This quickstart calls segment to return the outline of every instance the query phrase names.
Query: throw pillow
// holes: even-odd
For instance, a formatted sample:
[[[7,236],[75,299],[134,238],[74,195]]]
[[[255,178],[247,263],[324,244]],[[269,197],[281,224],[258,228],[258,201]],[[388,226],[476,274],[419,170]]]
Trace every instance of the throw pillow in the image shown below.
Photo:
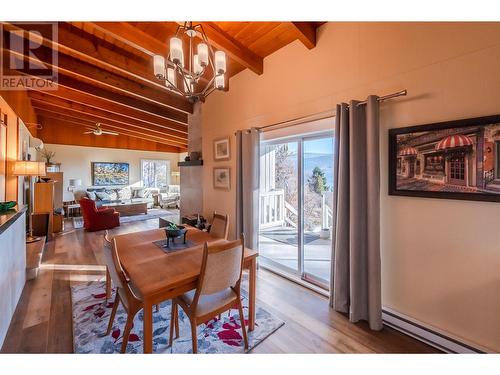
[[[110,201],[111,199],[110,195],[105,192],[97,192],[95,193],[98,199],[104,201]]]
[[[93,191],[87,191],[87,194],[88,198],[94,201],[97,200],[97,197],[95,192]]]
[[[106,190],[105,193],[109,195],[110,199],[111,200],[113,201],[118,200],[118,195],[116,190]]]
[[[132,193],[131,189],[127,187],[128,188],[124,188],[119,191],[119,199],[123,200],[124,199],[131,199],[132,197]]]

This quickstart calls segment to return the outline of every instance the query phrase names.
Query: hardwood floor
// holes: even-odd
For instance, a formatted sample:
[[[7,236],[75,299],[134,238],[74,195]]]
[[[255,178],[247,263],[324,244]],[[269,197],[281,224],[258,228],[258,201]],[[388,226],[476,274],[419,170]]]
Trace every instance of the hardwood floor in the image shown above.
[[[69,229],[47,244],[38,278],[27,282],[17,308],[2,349],[2,353],[71,353],[73,348],[72,339],[72,318],[70,296],[70,285],[82,281],[103,279],[105,271],[102,249],[103,232],[86,233],[81,229],[73,229],[68,225]],[[354,324],[349,323],[346,317],[330,309],[326,298],[261,268],[258,272],[257,287],[257,303],[285,321],[285,325],[255,348],[252,353],[435,353],[435,349],[387,327],[380,332],[371,332],[366,323]],[[112,231],[112,234],[124,233],[156,228],[158,224],[158,219],[127,223]]]

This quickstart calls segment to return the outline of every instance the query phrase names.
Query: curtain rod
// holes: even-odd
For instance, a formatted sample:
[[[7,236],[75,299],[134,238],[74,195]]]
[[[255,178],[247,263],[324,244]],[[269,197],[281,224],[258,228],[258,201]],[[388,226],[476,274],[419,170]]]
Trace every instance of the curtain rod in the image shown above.
[[[264,126],[255,128],[259,130],[262,130],[282,125],[294,126],[295,125],[302,124],[305,120],[314,121],[320,120],[331,117],[335,117],[335,109],[331,109],[329,110],[312,115],[304,116]],[[394,98],[407,95],[407,90],[405,89],[394,93],[379,97],[377,101],[382,102]],[[358,103],[358,105],[364,105],[368,102],[366,100]]]

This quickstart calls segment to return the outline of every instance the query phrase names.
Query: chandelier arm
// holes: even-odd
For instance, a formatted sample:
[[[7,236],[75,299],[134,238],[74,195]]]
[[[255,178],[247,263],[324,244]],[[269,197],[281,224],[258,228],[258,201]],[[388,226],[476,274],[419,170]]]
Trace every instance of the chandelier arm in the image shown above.
[[[191,85],[186,78],[186,76],[182,70],[180,72],[184,81],[186,92],[191,95],[192,93],[191,89]]]
[[[203,95],[204,97],[208,97],[214,90],[215,92],[215,87],[213,86],[211,86],[209,90],[204,92]]]
[[[213,88],[213,83],[215,79],[215,76],[210,79],[210,80],[207,84],[203,92],[203,94],[204,96],[206,92],[211,88]]]

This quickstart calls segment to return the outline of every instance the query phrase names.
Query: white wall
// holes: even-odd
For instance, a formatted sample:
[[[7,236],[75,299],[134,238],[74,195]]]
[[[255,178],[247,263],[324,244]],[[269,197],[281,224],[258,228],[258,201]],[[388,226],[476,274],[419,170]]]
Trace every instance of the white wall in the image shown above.
[[[264,75],[258,76],[247,69],[230,79],[229,92],[214,92],[203,106],[204,213],[224,212],[235,218],[235,173],[231,173],[233,190],[226,192],[212,189],[212,167],[226,165],[235,168],[235,158],[227,162],[213,162],[212,155],[213,139],[232,136],[232,155],[235,155],[234,130],[275,123],[332,109],[336,103],[353,99],[363,100],[370,94],[384,95],[408,88],[409,97],[396,99],[382,104],[380,137],[381,147],[381,217],[382,299],[384,305],[469,343],[500,352],[500,203],[493,203],[389,196],[387,192],[388,129],[393,128],[500,113],[500,23],[327,23],[319,29],[317,47],[308,51],[298,40],[264,59]],[[230,236],[235,237],[232,220]]]
[[[55,152],[54,162],[61,163],[61,170],[64,174],[63,197],[65,201],[73,199],[73,193],[68,191],[69,179],[82,179],[82,185],[86,187],[91,186],[92,182],[91,177],[91,162],[127,162],[130,166],[129,184],[140,186],[140,163],[141,159],[145,159],[166,160],[170,161],[170,171],[179,171],[177,162],[184,159],[185,153],[180,154],[174,153],[156,152],[103,148],[49,144],[45,144],[45,149]],[[172,176],[170,181],[173,183]]]

